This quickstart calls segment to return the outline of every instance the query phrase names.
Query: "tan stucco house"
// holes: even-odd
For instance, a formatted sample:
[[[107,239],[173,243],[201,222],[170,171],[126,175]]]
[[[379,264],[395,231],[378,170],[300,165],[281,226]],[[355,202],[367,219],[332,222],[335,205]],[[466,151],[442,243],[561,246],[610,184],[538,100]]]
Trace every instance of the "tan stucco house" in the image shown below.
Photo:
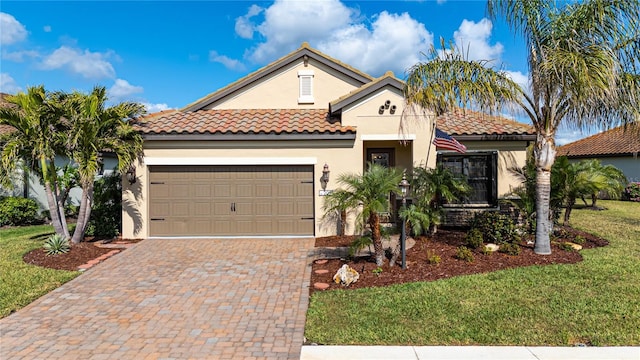
[[[305,45],[257,71],[176,111],[166,111],[150,115],[138,120],[136,126],[144,137],[144,159],[129,176],[136,182],[123,181],[123,237],[128,238],[169,237],[320,236],[336,234],[336,224],[323,218],[323,194],[337,187],[337,176],[343,173],[361,173],[369,160],[409,171],[422,163],[432,168],[439,161],[466,174],[477,190],[463,206],[492,207],[518,183],[507,168],[524,165],[527,144],[535,139],[529,126],[506,119],[468,111],[452,113],[437,119],[437,126],[464,144],[468,150],[463,154],[438,149],[432,145],[434,118],[425,114],[404,112],[403,83],[391,73],[375,78]],[[325,165],[330,172],[328,184],[321,181]],[[351,223],[347,231],[355,231]]]

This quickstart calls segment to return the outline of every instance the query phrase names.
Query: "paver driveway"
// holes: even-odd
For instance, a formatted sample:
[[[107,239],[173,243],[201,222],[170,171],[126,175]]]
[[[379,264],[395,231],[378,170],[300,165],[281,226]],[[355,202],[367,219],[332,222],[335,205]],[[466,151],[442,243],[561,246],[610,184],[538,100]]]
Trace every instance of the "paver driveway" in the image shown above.
[[[313,239],[181,239],[177,240],[146,240],[102,263],[23,309],[0,321],[0,359],[206,359],[299,358],[303,337],[310,271],[308,254],[313,247]]]

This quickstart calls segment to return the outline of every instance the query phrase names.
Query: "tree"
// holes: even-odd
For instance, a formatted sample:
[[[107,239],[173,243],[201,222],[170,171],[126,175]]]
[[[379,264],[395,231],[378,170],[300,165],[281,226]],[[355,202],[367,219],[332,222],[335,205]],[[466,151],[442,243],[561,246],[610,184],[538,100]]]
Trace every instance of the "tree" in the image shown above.
[[[133,128],[128,120],[145,113],[144,106],[138,103],[130,102],[125,102],[106,107],[107,96],[105,87],[97,86],[88,94],[77,92],[70,94],[64,103],[65,115],[69,123],[69,129],[66,144],[72,159],[77,165],[82,193],[77,223],[72,239],[72,243],[79,243],[84,237],[90,216],[94,192],[94,181],[100,166],[100,152],[107,150],[115,153],[118,159],[118,171],[123,172],[138,158],[142,155],[142,138]]]
[[[55,167],[55,158],[57,154],[64,153],[63,141],[66,136],[64,132],[65,126],[61,117],[63,113],[60,104],[65,98],[65,94],[47,92],[43,86],[36,86],[27,88],[26,93],[21,92],[13,96],[6,97],[7,102],[14,105],[0,108],[0,124],[9,125],[15,130],[4,135],[1,143],[1,165],[3,174],[0,178],[6,181],[9,177],[5,175],[14,172],[19,164],[26,164],[42,179],[45,189],[49,211],[55,232],[69,239],[69,233],[65,218],[63,196],[61,192]]]
[[[358,220],[362,225],[368,225],[371,232],[372,241],[374,248],[376,266],[382,266],[384,262],[384,250],[382,244],[380,229],[380,213],[388,211],[389,205],[389,194],[392,192],[399,192],[398,185],[401,179],[401,174],[397,169],[384,167],[379,165],[370,163],[367,170],[362,174],[343,174],[338,177],[338,183],[347,187],[328,196],[330,203],[339,199],[332,200],[331,198],[340,196],[341,200],[350,207],[359,207]]]
[[[595,208],[599,193],[602,192],[612,197],[619,198],[624,190],[625,185],[627,184],[627,180],[623,172],[613,165],[602,165],[598,159],[581,160],[585,168],[592,172],[599,173],[602,175],[601,180],[603,181],[592,184],[593,188],[590,194],[591,198],[591,204],[590,206]]]
[[[348,202],[353,199],[349,192],[342,189],[337,189],[325,197],[323,205],[323,210],[325,214],[325,218],[329,217],[333,218],[336,217],[339,225],[338,231],[338,235],[345,235],[348,211],[358,206]]]
[[[549,212],[551,185],[551,169],[556,155],[555,134],[561,123],[586,128],[595,125],[605,127],[621,123],[633,124],[638,122],[639,114],[640,77],[638,71],[640,52],[639,33],[640,1],[587,0],[579,2],[557,2],[545,0],[488,0],[488,12],[492,18],[502,17],[509,27],[524,38],[527,47],[529,89],[522,89],[505,72],[490,68],[488,60],[478,61],[467,60],[455,47],[440,51],[432,48],[429,61],[414,65],[410,70],[405,86],[405,100],[410,111],[416,107],[432,111],[437,117],[458,107],[475,107],[482,111],[496,112],[513,105],[522,110],[532,123],[536,132],[535,153],[536,179],[536,231],[534,251],[539,254],[551,254],[550,235],[552,225]]]

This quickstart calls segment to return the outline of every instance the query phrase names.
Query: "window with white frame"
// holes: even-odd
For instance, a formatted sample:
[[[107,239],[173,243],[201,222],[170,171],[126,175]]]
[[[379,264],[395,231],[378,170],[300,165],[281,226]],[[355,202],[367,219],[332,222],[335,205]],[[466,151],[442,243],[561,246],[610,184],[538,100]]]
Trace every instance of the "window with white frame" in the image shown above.
[[[314,72],[311,70],[298,70],[299,86],[299,93],[298,104],[314,104],[313,89],[313,84]]]

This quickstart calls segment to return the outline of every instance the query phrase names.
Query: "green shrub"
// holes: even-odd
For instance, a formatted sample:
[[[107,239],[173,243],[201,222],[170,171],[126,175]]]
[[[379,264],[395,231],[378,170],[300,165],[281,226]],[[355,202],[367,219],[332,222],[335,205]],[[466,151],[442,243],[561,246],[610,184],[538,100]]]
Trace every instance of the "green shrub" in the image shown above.
[[[479,229],[474,228],[467,232],[466,236],[465,237],[465,245],[470,248],[476,249],[482,246],[483,244],[483,235],[480,231]]]
[[[499,252],[515,256],[519,255],[521,251],[521,247],[517,244],[513,243],[505,243],[499,246],[501,247],[498,250]]]
[[[375,268],[377,269],[372,270],[372,273],[377,276],[379,276],[383,271],[384,270],[380,267]]]
[[[468,248],[464,246],[457,247],[457,251],[455,257],[456,258],[470,263],[474,261],[474,257],[472,251]]]
[[[511,218],[495,211],[485,211],[477,213],[472,221],[472,229],[478,229],[483,236],[484,242],[489,243],[503,244],[506,243],[516,243],[520,241],[520,237],[518,233],[518,228]]]
[[[440,263],[441,261],[441,257],[430,250],[428,250],[427,253],[427,262],[430,264],[436,265]]]
[[[7,197],[3,198],[0,198],[0,226],[10,225],[15,226],[30,225],[39,222],[38,211],[38,206],[35,200],[27,198],[15,197]]]
[[[625,189],[623,195],[623,199],[626,200],[631,201],[640,202],[640,182],[632,182],[628,184],[628,185]]]
[[[59,234],[55,234],[48,237],[43,246],[44,249],[47,253],[47,255],[54,255],[63,253],[67,253],[71,248],[69,240],[65,237]]]
[[[577,244],[581,245],[585,244],[586,240],[583,236],[579,235],[578,235],[574,238],[573,242]]]
[[[566,242],[562,242],[558,244],[559,248],[565,251],[567,251],[572,252],[577,250],[570,244],[572,243]]]
[[[115,172],[113,174],[104,176],[95,182],[94,195],[94,202],[89,222],[87,228],[86,235],[102,238],[113,238],[121,233],[122,217],[122,208],[121,177],[119,173]]]
[[[493,251],[489,248],[487,246],[483,246],[482,253],[485,255],[489,255],[493,254],[494,251]]]
[[[350,244],[349,249],[349,256],[352,257],[360,250],[363,249],[368,246],[372,245],[372,238],[369,236],[362,236],[357,238]]]

